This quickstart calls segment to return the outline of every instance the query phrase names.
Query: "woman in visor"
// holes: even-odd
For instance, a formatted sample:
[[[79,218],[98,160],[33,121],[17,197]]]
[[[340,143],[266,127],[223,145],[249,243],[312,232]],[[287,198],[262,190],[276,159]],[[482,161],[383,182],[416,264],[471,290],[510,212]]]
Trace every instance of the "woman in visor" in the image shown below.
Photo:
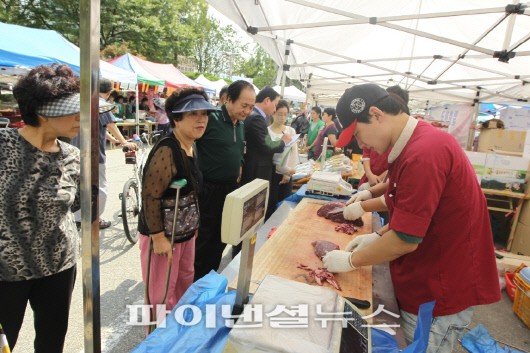
[[[176,190],[170,187],[173,180],[186,179],[187,183],[180,191],[181,200],[192,192],[198,193],[202,185],[202,177],[196,156],[194,142],[204,134],[208,121],[208,112],[217,109],[207,101],[207,96],[201,88],[185,86],[173,92],[165,101],[165,108],[172,130],[168,137],[161,140],[153,148],[143,169],[142,192],[142,205],[139,228],[143,235],[140,240],[141,260],[143,279],[147,287],[147,275],[149,267],[148,299],[153,308],[158,304],[162,304],[166,287],[168,263],[172,265],[167,289],[166,310],[171,310],[192,283],[194,278],[195,239],[196,230],[176,236],[172,247],[171,237],[167,237],[162,207],[162,199],[175,198]],[[196,216],[198,220],[198,208]]]
[[[60,137],[72,138],[80,132],[80,110],[79,79],[67,65],[38,66],[21,78],[12,90],[18,103],[25,126],[19,129],[0,129],[0,250],[0,320],[11,348],[15,347],[28,302],[33,312],[35,333],[34,352],[62,352],[66,333],[72,292],[76,276],[76,264],[80,254],[79,237],[72,212],[79,208],[80,154],[78,148],[61,141]]]

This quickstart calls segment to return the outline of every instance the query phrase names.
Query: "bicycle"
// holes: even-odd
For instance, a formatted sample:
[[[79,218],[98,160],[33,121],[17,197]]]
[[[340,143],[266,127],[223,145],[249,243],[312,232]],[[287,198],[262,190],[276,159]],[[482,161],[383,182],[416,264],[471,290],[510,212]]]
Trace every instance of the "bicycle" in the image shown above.
[[[138,240],[138,217],[140,210],[140,205],[142,169],[146,161],[152,146],[150,141],[155,137],[157,137],[161,134],[160,130],[149,133],[142,133],[140,137],[134,140],[139,146],[138,151],[129,151],[127,147],[122,148],[125,153],[126,164],[133,164],[133,175],[124,183],[123,190],[119,195],[121,202],[123,228],[126,236],[130,243],[135,244]]]

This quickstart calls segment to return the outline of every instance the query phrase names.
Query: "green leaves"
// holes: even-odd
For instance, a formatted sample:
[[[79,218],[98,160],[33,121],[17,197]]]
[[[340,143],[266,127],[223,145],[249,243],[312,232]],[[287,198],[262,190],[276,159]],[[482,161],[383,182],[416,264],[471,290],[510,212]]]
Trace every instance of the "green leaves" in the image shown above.
[[[198,71],[229,79],[233,75],[243,75],[254,78],[254,83],[259,87],[273,83],[276,75],[277,67],[262,48],[256,49],[251,59],[245,59],[244,55],[250,51],[247,44],[243,43],[232,26],[221,26],[218,20],[208,14],[208,6],[205,0],[101,0],[100,21],[101,25],[100,36],[101,56],[105,61],[129,52],[151,61],[177,64],[191,61],[195,63]],[[0,21],[31,27],[55,30],[75,44],[79,46],[79,0],[0,0]]]

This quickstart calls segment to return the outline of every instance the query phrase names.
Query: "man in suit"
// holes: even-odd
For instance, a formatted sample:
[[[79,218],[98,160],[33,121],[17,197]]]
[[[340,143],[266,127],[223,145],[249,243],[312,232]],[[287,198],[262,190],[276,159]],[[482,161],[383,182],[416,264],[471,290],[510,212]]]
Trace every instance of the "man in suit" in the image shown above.
[[[291,142],[291,138],[288,134],[284,135],[280,141],[272,141],[269,134],[266,120],[267,116],[274,114],[276,110],[276,106],[280,99],[280,95],[269,86],[265,86],[256,96],[256,103],[250,115],[244,120],[246,149],[241,181],[242,186],[258,178],[266,180],[270,182],[274,171],[274,167],[272,159],[274,153],[281,153],[287,143]],[[232,255],[234,258],[241,249],[241,245],[232,248]],[[267,211],[266,220],[270,215],[268,211],[271,207],[267,207]]]
[[[242,183],[243,185],[252,181],[257,178],[271,181],[273,170],[273,154],[282,152],[286,144],[291,141],[290,135],[284,135],[280,141],[272,141],[268,132],[266,118],[272,115],[276,110],[276,106],[280,99],[280,95],[269,86],[265,86],[256,96],[256,103],[252,112],[244,121],[246,146],[246,152],[244,162],[242,177]]]

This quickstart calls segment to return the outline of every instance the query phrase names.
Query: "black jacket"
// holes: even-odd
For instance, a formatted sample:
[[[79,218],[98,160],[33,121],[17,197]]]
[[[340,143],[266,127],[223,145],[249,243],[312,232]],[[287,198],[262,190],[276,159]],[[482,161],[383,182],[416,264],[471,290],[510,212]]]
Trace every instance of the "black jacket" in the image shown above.
[[[242,185],[252,181],[256,178],[258,178],[270,181],[274,169],[272,159],[274,153],[281,153],[286,145],[282,140],[274,142],[270,139],[265,118],[255,108],[252,113],[244,120],[245,131],[246,149],[243,168],[242,181]]]

